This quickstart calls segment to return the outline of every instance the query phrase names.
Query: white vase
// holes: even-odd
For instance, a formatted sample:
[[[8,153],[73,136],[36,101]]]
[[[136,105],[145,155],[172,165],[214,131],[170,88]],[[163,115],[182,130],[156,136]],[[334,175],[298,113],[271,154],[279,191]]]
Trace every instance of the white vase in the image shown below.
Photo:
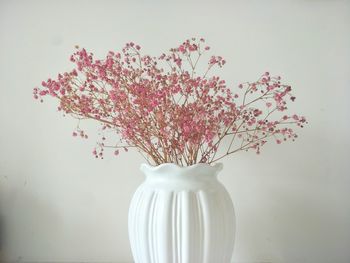
[[[207,164],[198,164],[187,167],[182,167],[169,163],[154,167],[146,164],[141,164],[141,169],[147,178],[137,189],[132,199],[129,210],[128,226],[131,248],[135,263],[230,263],[233,251],[235,230],[235,219],[232,201],[224,186],[217,179],[217,174],[223,168],[222,163],[211,166]]]

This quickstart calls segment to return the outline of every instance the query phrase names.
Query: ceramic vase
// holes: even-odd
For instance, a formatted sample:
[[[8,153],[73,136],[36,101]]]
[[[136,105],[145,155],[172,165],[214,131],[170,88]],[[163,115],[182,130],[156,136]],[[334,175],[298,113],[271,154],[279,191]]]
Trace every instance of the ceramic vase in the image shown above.
[[[147,164],[141,164],[141,170],[145,176],[144,182],[139,186],[134,194],[129,208],[128,223],[129,238],[135,263],[230,263],[233,251],[235,232],[235,219],[232,201],[226,189],[218,180],[217,175],[223,166],[219,163],[213,166],[201,163],[186,167],[182,167],[169,163],[156,166],[151,166]]]

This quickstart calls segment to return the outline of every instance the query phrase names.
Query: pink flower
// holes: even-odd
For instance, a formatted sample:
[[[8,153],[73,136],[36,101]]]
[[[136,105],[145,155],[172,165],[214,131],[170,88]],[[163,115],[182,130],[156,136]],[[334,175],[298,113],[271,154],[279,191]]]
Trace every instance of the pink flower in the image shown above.
[[[203,44],[204,39],[191,38],[169,51],[156,56],[140,54],[141,47],[133,42],[128,42],[120,52],[109,51],[104,59],[95,59],[93,54],[78,48],[69,59],[76,65],[74,70],[58,74],[57,78],[44,80],[40,88],[34,87],[32,96],[42,102],[42,97],[49,95],[58,100],[58,108],[66,115],[70,115],[81,120],[91,119],[101,123],[102,140],[93,151],[95,158],[104,158],[104,149],[108,149],[108,136],[113,141],[117,135],[121,142],[121,147],[127,152],[129,147],[136,148],[156,164],[164,162],[174,162],[180,165],[189,165],[199,162],[214,162],[231,153],[253,149],[258,155],[269,138],[276,138],[277,145],[286,140],[294,140],[297,136],[291,127],[303,127],[306,123],[306,119],[296,114],[284,115],[274,114],[279,111],[287,111],[288,102],[296,100],[291,93],[291,86],[282,84],[279,77],[272,76],[266,71],[257,81],[240,84],[234,93],[225,81],[215,74],[211,73],[212,68],[221,67],[227,63],[222,56],[211,56],[205,65],[204,71],[200,73],[201,66],[197,67],[201,53],[211,49]],[[89,138],[81,129],[72,133],[74,137]],[[232,140],[232,143],[224,144],[220,142]],[[119,149],[115,149],[114,154],[119,155]]]
[[[180,51],[178,52],[185,53],[186,51],[186,49],[184,45],[180,45],[178,49]]]
[[[189,51],[196,51],[198,48],[196,44],[193,44],[189,46]]]

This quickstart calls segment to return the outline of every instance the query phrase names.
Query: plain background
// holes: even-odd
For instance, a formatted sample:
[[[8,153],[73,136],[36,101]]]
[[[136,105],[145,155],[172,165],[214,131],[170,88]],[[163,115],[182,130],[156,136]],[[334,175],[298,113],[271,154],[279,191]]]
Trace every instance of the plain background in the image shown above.
[[[6,259],[19,261],[106,262],[132,262],[127,231],[127,213],[132,194],[144,178],[138,168],[144,160],[136,153],[130,152],[117,158],[108,153],[104,160],[95,160],[91,153],[95,144],[94,123],[81,124],[92,131],[88,140],[73,138],[71,134],[77,123],[71,117],[63,117],[56,110],[56,101],[47,99],[42,105],[32,99],[32,88],[40,84],[42,80],[72,68],[69,57],[77,43],[95,53],[96,57],[102,57],[110,50],[119,50],[128,41],[139,43],[145,53],[157,55],[193,36],[206,38],[214,53],[225,57],[228,62],[220,74],[233,88],[243,81],[254,81],[265,71],[282,76],[285,82],[291,84],[297,99],[290,110],[306,115],[309,121],[306,128],[299,131],[300,138],[294,143],[267,145],[261,155],[243,152],[224,160],[224,169],[219,177],[232,196],[237,215],[237,233],[233,262],[330,262],[335,263],[350,262],[350,149],[350,103],[350,1],[220,1],[204,2],[148,1],[141,2],[93,1],[2,1],[0,7],[0,211],[4,222]]]

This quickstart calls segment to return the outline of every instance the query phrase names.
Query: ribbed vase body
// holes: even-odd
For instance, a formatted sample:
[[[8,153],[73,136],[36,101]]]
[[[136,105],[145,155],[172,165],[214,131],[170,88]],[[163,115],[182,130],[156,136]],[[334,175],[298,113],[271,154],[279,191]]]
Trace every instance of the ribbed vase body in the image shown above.
[[[199,164],[188,167],[182,167],[172,164],[165,164],[155,167],[143,164],[140,169],[145,173],[146,179],[137,189],[130,203],[128,223],[130,243],[135,263],[230,263],[234,245],[235,221],[233,205],[229,195],[225,188],[217,179],[217,174],[221,169],[223,165],[210,166],[206,164]]]

